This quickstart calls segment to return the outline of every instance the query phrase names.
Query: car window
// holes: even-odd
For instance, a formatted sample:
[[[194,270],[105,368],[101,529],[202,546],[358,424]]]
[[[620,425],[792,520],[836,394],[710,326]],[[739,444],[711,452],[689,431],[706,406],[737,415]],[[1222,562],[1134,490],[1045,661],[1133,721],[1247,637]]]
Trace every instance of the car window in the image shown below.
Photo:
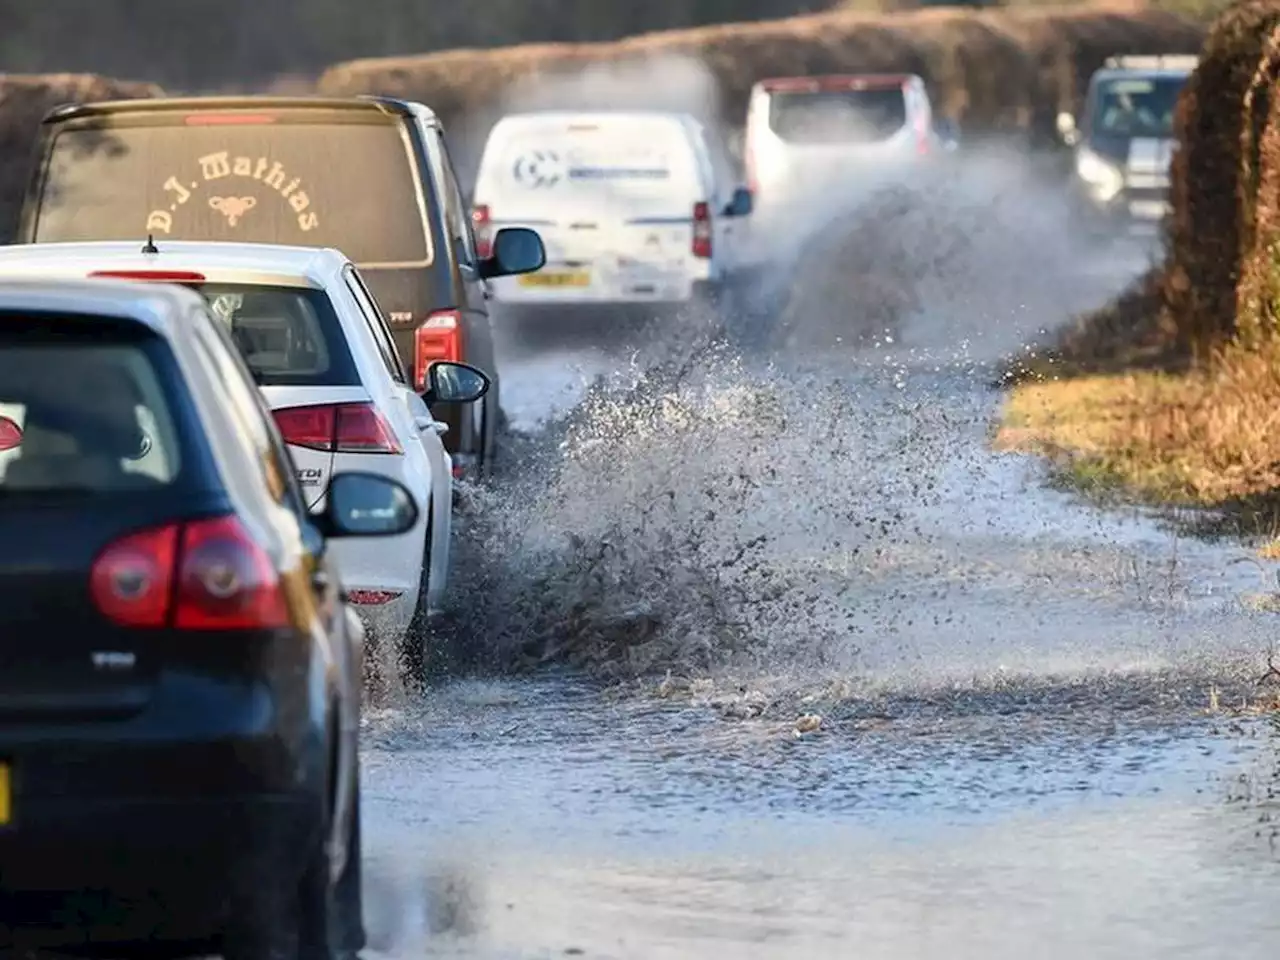
[[[155,351],[161,347],[159,339],[114,341],[106,329],[95,330],[95,339],[59,336],[47,328],[18,331],[22,321],[8,322],[0,346],[0,494],[21,492],[31,494],[76,491],[107,495],[162,489],[175,483],[181,467],[180,445],[170,404],[157,369]]]
[[[769,126],[780,139],[794,144],[860,144],[883,141],[897,134],[907,123],[907,107],[903,88],[896,87],[809,91],[774,91],[770,98]]]
[[[258,456],[268,491],[276,502],[288,506],[291,492],[301,499],[289,460],[273,449],[272,435],[266,421],[268,415],[243,360],[238,354],[227,330],[206,313],[197,312],[191,320],[196,332],[195,342],[214,375],[213,384],[215,391],[220,394],[220,405],[228,412],[247,445]]]
[[[213,315],[228,333],[236,350],[245,361],[257,386],[357,386],[360,379],[338,316],[325,291],[319,289],[242,284],[210,284],[198,285],[197,290],[209,304]]]
[[[473,225],[456,174],[456,170],[445,138],[438,134],[445,174],[446,192],[450,203],[457,211],[460,233],[459,238],[461,247],[465,254],[465,262],[472,265],[478,262]]]
[[[398,353],[385,325],[385,319],[378,305],[360,279],[353,266],[349,265],[344,269],[344,278],[376,343],[379,354],[388,373],[394,381],[402,384],[408,383]]]
[[[441,195],[440,199],[443,210],[444,221],[460,263],[473,266],[476,262],[474,242],[466,209],[463,203],[461,193],[449,161],[443,138],[439,131],[433,131],[431,138],[432,147],[428,151],[435,180]]]
[[[123,111],[93,120],[53,125],[37,202],[34,239],[38,241],[130,240],[153,233],[157,239],[273,243],[339,248],[357,263],[385,268],[429,265],[434,259],[429,230],[421,212],[426,204],[408,125],[403,118],[372,110],[330,109],[318,104],[270,110],[268,123],[189,123],[190,109],[139,114]]]

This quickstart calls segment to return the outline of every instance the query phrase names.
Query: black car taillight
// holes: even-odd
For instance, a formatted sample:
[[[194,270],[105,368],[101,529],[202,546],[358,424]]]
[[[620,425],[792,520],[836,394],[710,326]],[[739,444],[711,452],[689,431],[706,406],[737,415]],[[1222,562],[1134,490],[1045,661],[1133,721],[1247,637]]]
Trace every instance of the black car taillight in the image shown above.
[[[173,524],[133,533],[107,546],[94,561],[90,576],[90,593],[100,612],[111,621],[127,627],[158,628],[169,626],[181,630],[204,631],[279,628],[290,622],[288,605],[282,583],[268,555],[253,539],[238,518],[231,515]]]

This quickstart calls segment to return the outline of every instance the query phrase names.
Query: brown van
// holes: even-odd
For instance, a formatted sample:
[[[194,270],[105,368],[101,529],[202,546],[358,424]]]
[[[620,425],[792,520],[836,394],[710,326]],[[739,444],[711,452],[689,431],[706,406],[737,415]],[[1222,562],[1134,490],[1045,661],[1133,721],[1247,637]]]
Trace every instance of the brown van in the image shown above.
[[[480,257],[439,119],[422,104],[384,98],[329,99],[243,96],[119,101],[58,107],[45,117],[19,228],[20,243],[135,239],[253,242],[337,247],[357,264],[384,312],[401,358],[420,389],[432,361],[465,361],[489,373],[493,386],[480,402],[432,411],[449,429],[444,438],[460,476],[492,465],[500,417],[500,386],[487,303],[489,278],[538,270],[545,255],[539,238],[531,230],[513,231]]]

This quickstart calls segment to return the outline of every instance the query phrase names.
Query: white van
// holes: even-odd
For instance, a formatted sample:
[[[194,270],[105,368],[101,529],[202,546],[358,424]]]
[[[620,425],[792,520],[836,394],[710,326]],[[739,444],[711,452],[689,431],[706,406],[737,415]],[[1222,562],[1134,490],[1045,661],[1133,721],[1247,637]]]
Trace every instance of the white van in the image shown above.
[[[703,126],[686,114],[643,111],[539,112],[507,115],[490,132],[477,173],[471,212],[480,253],[497,228],[520,225],[538,230],[546,249],[546,264],[539,272],[490,282],[494,300],[524,306],[579,304],[678,305],[717,295],[732,265],[733,221],[751,212],[751,195],[744,189],[733,189],[720,154],[714,153]]]
[[[830,188],[883,175],[896,176],[955,147],[949,121],[936,123],[923,79],[912,74],[775,77],[757,82],[750,93],[743,148],[748,185],[759,208],[775,211],[805,197],[828,197]]]

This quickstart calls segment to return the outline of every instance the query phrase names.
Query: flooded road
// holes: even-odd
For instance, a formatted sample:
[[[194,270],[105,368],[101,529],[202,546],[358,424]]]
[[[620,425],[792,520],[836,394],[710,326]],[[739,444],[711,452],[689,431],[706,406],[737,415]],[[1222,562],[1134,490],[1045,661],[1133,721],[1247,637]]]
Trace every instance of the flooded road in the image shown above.
[[[1273,565],[1261,570],[1241,547],[1181,540],[1148,517],[1100,512],[1046,488],[1036,462],[988,453],[984,439],[1000,396],[988,387],[993,349],[946,347],[936,332],[852,354],[794,357],[716,374],[666,392],[684,398],[661,417],[626,418],[637,400],[608,402],[589,424],[599,439],[551,443],[561,475],[521,502],[515,487],[490,558],[501,574],[473,595],[479,632],[488,637],[506,616],[516,634],[547,618],[577,632],[565,649],[590,670],[555,670],[452,681],[423,699],[386,703],[365,718],[364,806],[371,957],[543,958],[1025,958],[1265,957],[1275,952],[1280,861],[1272,824],[1280,765],[1273,688],[1260,683],[1278,623],[1258,601],[1277,588]],[[509,358],[503,396],[516,430],[530,431],[579,402],[591,380],[631,365],[633,348],[562,330],[559,346],[522,344]],[[1117,288],[1132,269],[1093,263],[1064,291],[1096,299],[1095,279]],[[589,582],[620,602],[643,641],[606,636],[616,610],[585,592]],[[603,558],[588,576],[564,564],[551,547],[562,537]],[[697,580],[678,560],[686,555],[731,572]],[[749,563],[735,567],[742,544],[756,544]]]

